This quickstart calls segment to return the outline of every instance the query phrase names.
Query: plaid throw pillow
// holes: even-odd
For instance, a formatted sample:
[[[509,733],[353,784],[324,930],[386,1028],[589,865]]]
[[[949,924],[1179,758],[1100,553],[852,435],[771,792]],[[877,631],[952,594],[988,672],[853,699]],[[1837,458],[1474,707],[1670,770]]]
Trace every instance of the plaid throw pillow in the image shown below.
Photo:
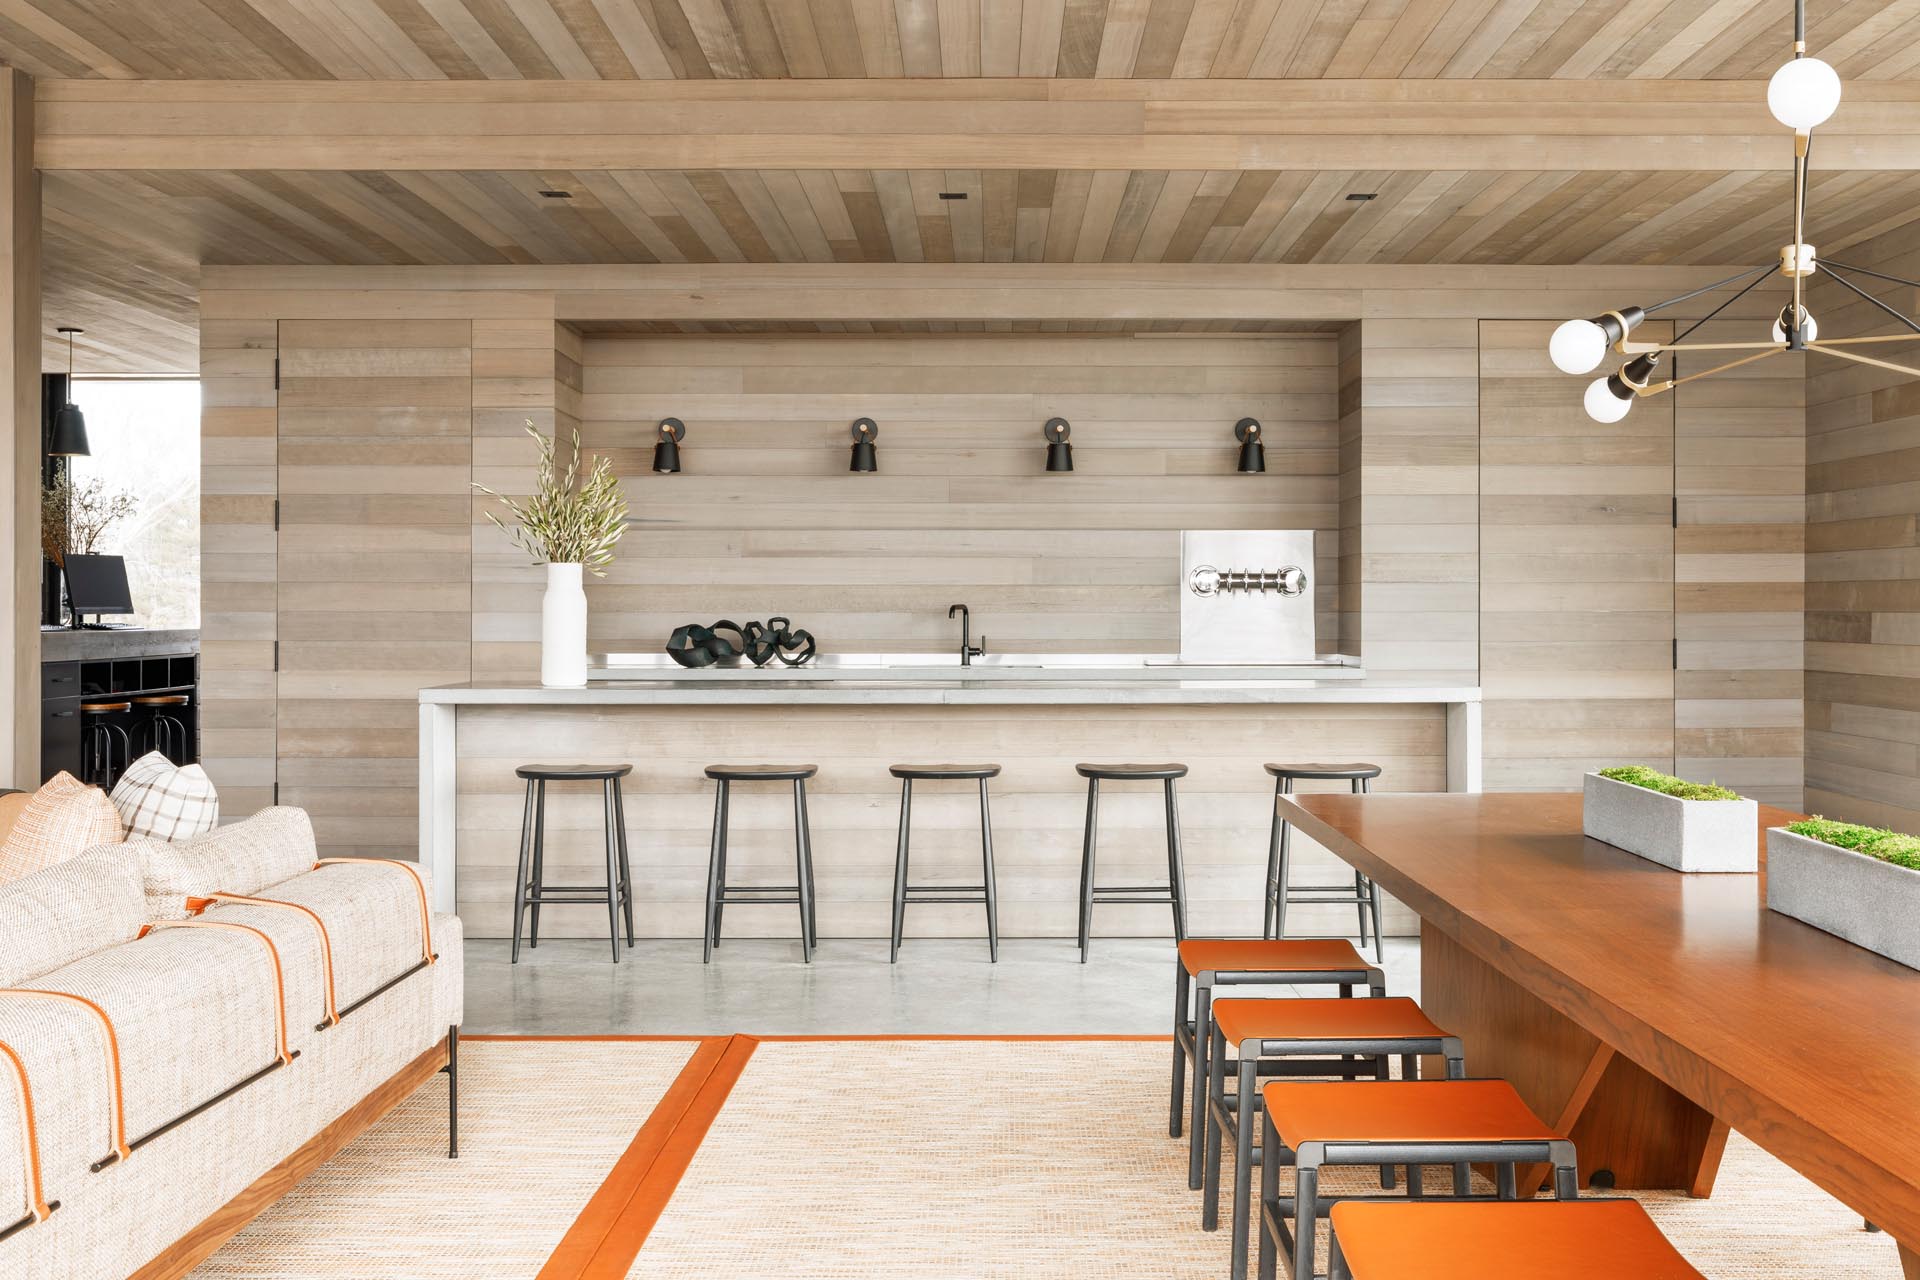
[[[102,790],[85,785],[63,770],[43,785],[23,807],[0,847],[0,885],[75,856],[94,845],[120,843],[124,838],[122,821]]]
[[[185,840],[212,830],[218,821],[218,798],[213,784],[199,765],[178,767],[157,750],[141,757],[128,766],[111,792],[112,804],[118,811],[130,837],[147,837],[164,841]]]

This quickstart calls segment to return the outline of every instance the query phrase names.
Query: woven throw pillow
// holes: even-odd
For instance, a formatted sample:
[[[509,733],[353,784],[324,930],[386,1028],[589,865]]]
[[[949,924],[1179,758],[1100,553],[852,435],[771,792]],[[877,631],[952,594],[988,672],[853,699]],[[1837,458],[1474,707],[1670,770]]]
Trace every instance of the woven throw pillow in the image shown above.
[[[126,856],[124,845],[97,847],[0,888],[0,988],[25,984],[106,948],[132,940],[147,919],[138,865]]]
[[[131,837],[148,837],[169,842],[189,839],[212,830],[218,823],[218,796],[212,783],[200,765],[177,766],[161,752],[150,752],[129,764],[109,796]]]
[[[253,894],[312,870],[317,858],[315,836],[305,809],[275,805],[247,819],[177,843],[144,838],[128,841],[127,852],[142,864],[148,913],[151,919],[185,919],[185,899],[218,893]]]
[[[85,785],[63,770],[42,786],[26,804],[0,846],[0,885],[74,857],[93,845],[121,843],[125,834],[121,818],[102,790]]]

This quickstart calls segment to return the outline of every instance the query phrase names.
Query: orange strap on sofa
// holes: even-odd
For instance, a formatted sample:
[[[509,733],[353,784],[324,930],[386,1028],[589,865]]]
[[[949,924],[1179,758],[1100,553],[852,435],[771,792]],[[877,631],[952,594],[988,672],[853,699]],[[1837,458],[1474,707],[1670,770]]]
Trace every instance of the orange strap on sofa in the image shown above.
[[[246,895],[217,893],[202,897],[187,897],[186,910],[198,917],[216,903],[279,908],[298,912],[310,920],[318,934],[324,970],[324,1015],[319,1030],[340,1022],[337,1005],[333,958],[329,933],[322,918],[310,908],[296,903]]]
[[[25,1064],[16,1051],[4,1041],[0,1041],[0,1052],[11,1064],[18,1078],[20,1090],[25,1153],[25,1171],[30,1204],[28,1217],[18,1225],[44,1221],[59,1204],[47,1202],[45,1197],[35,1114],[31,1087]]]
[[[329,865],[345,864],[386,865],[403,869],[411,878],[418,896],[421,918],[423,953],[423,964],[432,965],[438,959],[432,947],[431,922],[431,910],[424,882],[416,864],[403,860],[389,859],[334,857],[319,859],[315,864],[315,869]]]
[[[110,1141],[114,1159],[125,1160],[131,1153],[126,1137],[122,1067],[117,1035],[110,1018],[102,1007],[87,998],[61,991],[23,988],[0,989],[0,995],[56,1000],[76,1004],[89,1011],[98,1019],[104,1034],[104,1048],[110,1088]]]
[[[200,919],[154,921],[143,925],[137,937],[143,938],[156,929],[171,928],[202,928],[236,930],[256,937],[266,949],[272,966],[276,991],[278,1059],[280,1065],[291,1063],[294,1057],[289,1045],[283,970],[277,948],[270,937],[263,931],[251,926],[230,922]]]

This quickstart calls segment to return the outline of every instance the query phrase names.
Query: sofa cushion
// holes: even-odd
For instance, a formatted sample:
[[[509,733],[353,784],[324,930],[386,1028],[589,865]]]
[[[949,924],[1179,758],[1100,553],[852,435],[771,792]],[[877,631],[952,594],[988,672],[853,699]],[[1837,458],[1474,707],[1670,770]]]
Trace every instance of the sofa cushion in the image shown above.
[[[117,843],[124,839],[124,829],[118,814],[102,790],[84,784],[62,770],[40,788],[23,807],[0,847],[0,885],[66,860],[95,845]]]
[[[179,919],[187,917],[186,899],[220,893],[250,894],[313,869],[317,858],[313,829],[305,810],[276,805],[242,821],[178,843],[141,838],[128,842],[128,851],[142,864],[149,916],[154,919]]]
[[[16,791],[8,791],[0,794],[0,842],[4,841],[14,825],[20,813],[32,797],[32,792]]]
[[[121,845],[104,845],[0,887],[0,988],[20,985],[101,949],[133,939],[146,918],[140,871]]]
[[[165,841],[181,841],[209,832],[218,825],[218,796],[212,783],[200,765],[176,766],[167,756],[155,750],[130,763],[109,795],[124,823],[129,837],[148,837]]]

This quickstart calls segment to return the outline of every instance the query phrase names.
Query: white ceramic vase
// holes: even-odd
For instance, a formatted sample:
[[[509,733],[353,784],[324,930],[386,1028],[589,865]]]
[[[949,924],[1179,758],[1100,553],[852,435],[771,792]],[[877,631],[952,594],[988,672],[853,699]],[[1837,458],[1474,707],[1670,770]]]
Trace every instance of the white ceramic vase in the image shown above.
[[[547,582],[542,608],[541,683],[549,687],[583,687],[587,681],[587,602],[583,585],[583,566],[578,563],[548,563]]]

